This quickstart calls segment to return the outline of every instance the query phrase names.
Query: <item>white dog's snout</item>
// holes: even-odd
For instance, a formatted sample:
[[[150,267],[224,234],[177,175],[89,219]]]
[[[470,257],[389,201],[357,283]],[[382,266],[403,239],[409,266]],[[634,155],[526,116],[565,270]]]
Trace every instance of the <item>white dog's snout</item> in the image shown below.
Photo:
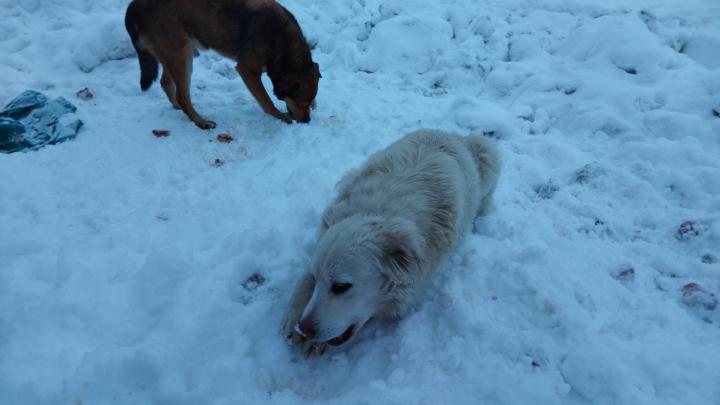
[[[299,323],[296,323],[293,328],[296,333],[303,337],[307,338],[307,336],[302,331],[300,328]]]

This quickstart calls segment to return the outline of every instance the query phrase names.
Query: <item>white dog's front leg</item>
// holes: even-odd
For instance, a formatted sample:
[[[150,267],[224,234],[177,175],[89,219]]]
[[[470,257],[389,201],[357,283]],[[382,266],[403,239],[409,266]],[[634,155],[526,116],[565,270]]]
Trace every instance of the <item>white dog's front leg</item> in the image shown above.
[[[306,339],[302,336],[295,331],[295,326],[299,321],[306,306],[312,296],[315,285],[315,281],[312,275],[306,272],[296,286],[288,305],[284,318],[283,332],[285,337],[290,343],[295,344],[300,343]]]

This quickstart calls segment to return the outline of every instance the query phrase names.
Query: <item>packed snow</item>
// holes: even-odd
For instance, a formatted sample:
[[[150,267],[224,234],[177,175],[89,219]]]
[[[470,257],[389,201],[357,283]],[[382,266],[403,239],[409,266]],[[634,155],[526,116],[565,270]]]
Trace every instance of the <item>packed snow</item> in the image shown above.
[[[311,123],[287,125],[263,113],[226,59],[208,52],[195,59],[192,94],[197,111],[218,123],[217,130],[201,131],[181,112],[173,109],[157,84],[145,93],[140,92],[138,63],[122,22],[127,0],[0,0],[0,107],[28,88],[73,101],[85,125],[76,139],[32,152],[0,155],[0,404],[720,404],[720,75],[720,3],[708,0],[488,0],[281,0],[299,20],[323,74]],[[342,174],[406,133],[422,126],[495,137],[504,159],[495,205],[439,269],[413,314],[397,322],[369,324],[350,344],[323,357],[306,358],[284,342],[279,325],[293,286],[311,254],[321,214]],[[153,137],[152,130],[170,130],[168,137]],[[234,138],[228,143],[216,139],[223,132]]]

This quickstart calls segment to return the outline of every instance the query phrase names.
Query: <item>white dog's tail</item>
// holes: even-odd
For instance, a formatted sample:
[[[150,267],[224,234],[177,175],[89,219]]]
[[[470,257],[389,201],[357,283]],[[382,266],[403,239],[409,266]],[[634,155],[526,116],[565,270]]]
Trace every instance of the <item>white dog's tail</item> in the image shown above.
[[[482,135],[471,135],[463,138],[465,141],[478,168],[480,176],[480,189],[483,194],[483,198],[477,215],[482,215],[486,214],[490,207],[492,202],[492,196],[497,184],[501,169],[501,162],[500,155],[494,141],[487,137]]]

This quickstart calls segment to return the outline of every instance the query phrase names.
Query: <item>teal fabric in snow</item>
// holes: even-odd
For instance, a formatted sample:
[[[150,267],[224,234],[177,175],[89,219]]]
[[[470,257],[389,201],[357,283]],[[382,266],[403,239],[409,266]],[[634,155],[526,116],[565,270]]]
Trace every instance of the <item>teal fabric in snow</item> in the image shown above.
[[[8,153],[38,149],[44,146],[63,142],[76,136],[83,124],[81,120],[68,115],[74,113],[78,108],[62,97],[50,101],[44,94],[29,90],[22,93],[8,104],[0,113],[0,152]]]

